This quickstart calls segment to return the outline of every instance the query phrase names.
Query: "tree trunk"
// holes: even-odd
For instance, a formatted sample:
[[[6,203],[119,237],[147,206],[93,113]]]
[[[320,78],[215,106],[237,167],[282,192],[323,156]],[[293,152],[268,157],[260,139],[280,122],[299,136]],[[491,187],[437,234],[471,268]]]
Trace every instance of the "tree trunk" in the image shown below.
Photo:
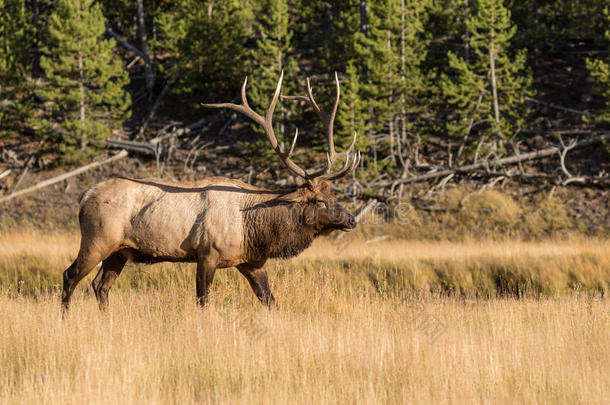
[[[364,37],[368,37],[369,32],[368,21],[367,0],[360,0],[359,3],[360,8],[361,26],[361,32],[366,36]]]
[[[79,33],[77,42],[78,44],[78,62],[79,80],[78,84],[79,88],[79,113],[81,125],[81,129],[79,130],[81,149],[85,149],[87,142],[86,135],[84,131],[86,118],[85,115],[85,103],[84,72],[83,64],[82,45],[82,39]],[[79,11],[79,16],[80,18],[81,1],[77,0],[77,4]]]
[[[31,68],[33,77],[38,77],[42,76],[42,69],[40,64],[41,56],[40,44],[41,42],[41,31],[39,28],[40,6],[38,0],[33,0],[32,3],[33,12],[32,13],[32,24],[36,29],[34,39],[33,53],[32,64]]]
[[[79,107],[80,116],[81,128],[79,132],[80,134],[81,149],[85,149],[87,142],[86,136],[84,132],[86,116],[85,118],[85,96],[84,81],[83,62],[82,51],[79,49],[78,56],[79,82],[79,101],[80,109]],[[81,41],[79,37],[79,48],[81,47]]]
[[[389,126],[390,148],[390,153],[395,165],[397,161],[395,150],[395,130],[394,125],[395,115],[390,115],[388,124]],[[393,51],[391,39],[391,30],[386,31],[388,51],[392,53]],[[388,104],[391,105],[395,103],[394,87],[390,87],[390,93],[388,99]],[[389,71],[388,73],[391,79],[394,79]],[[388,15],[388,20],[390,18]]]
[[[500,123],[500,119],[498,98],[497,91],[497,84],[495,70],[495,57],[493,47],[493,43],[489,50],[491,77],[492,91],[494,114],[494,119],[497,125]]]
[[[465,59],[468,64],[470,61],[470,33],[468,29],[466,29],[465,32]],[[466,0],[465,9],[466,7],[465,18],[467,21],[470,15],[470,7],[469,0]]]
[[[491,77],[492,93],[493,101],[494,117],[495,123],[499,126],[500,121],[499,104],[498,102],[497,85],[495,66],[495,52],[494,48],[495,42],[495,33],[493,29],[490,31],[491,39],[489,49],[490,69]],[[493,9],[492,12],[492,24],[495,23],[495,17]],[[501,140],[501,134],[499,130],[496,134],[500,135],[500,142]]]
[[[403,85],[399,102],[401,107],[400,120],[400,134],[397,134],[397,139],[399,140],[397,148],[400,161],[404,169],[406,166],[402,153],[402,149],[403,145],[406,145],[407,132],[406,127],[406,98],[405,94],[406,90],[405,86],[406,80],[406,41],[405,34],[406,30],[405,15],[405,0],[401,0],[401,52],[400,56],[401,70],[401,81]]]
[[[141,45],[141,49],[143,53],[147,56],[144,60],[145,64],[145,79],[147,92],[149,97],[149,101],[152,100],[152,97],[155,79],[152,67],[152,62],[150,59],[150,54],[148,46],[147,34],[145,22],[145,16],[144,11],[143,0],[136,0],[137,6],[137,13],[139,29],[139,34]]]

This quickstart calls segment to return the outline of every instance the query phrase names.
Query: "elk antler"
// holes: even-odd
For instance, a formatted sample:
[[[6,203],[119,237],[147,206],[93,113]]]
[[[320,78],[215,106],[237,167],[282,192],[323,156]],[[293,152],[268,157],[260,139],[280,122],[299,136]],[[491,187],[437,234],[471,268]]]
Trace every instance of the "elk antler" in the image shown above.
[[[327,160],[325,166],[318,171],[309,175],[310,179],[321,177],[327,180],[334,180],[343,177],[351,172],[356,168],[360,161],[361,156],[359,151],[353,154],[350,153],[355,144],[357,133],[355,132],[351,142],[347,149],[343,152],[339,153],[335,152],[333,130],[334,132],[334,121],[337,111],[340,98],[340,85],[337,73],[335,71],[336,96],[330,116],[322,110],[321,110],[314,98],[311,87],[309,77],[306,81],[307,85],[307,96],[282,96],[283,99],[304,101],[308,101],[322,122],[328,145]],[[346,156],[344,167],[339,172],[331,173],[331,169],[337,158],[342,155]]]
[[[328,145],[327,161],[325,167],[311,174],[297,165],[290,157],[295,147],[298,135],[298,128],[295,132],[295,135],[288,151],[285,151],[283,145],[278,142],[273,129],[272,118],[280,93],[283,75],[282,71],[271,102],[264,117],[255,112],[248,104],[246,94],[247,76],[241,88],[241,104],[228,103],[200,104],[207,108],[228,108],[245,115],[263,127],[265,133],[275,152],[289,170],[309,183],[315,178],[320,177],[329,180],[337,179],[346,175],[355,169],[360,160],[360,152],[350,154],[355,142],[357,134],[355,133],[351,143],[347,150],[337,154],[334,147],[333,132],[334,119],[337,111],[340,93],[338,76],[335,72],[337,91],[336,99],[330,116],[319,108],[313,97],[309,80],[307,78],[307,86],[308,96],[281,96],[287,99],[309,101],[323,123]],[[339,155],[346,155],[345,165],[339,172],[331,173],[331,169],[336,159]]]
[[[280,91],[283,78],[283,71],[282,71],[271,102],[266,112],[264,117],[255,112],[248,104],[246,95],[247,77],[245,79],[241,89],[241,104],[226,103],[206,104],[200,104],[204,107],[209,108],[227,108],[243,114],[251,119],[258,124],[262,126],[268,139],[276,153],[288,169],[295,174],[307,180],[311,179],[307,172],[290,159],[296,143],[298,135],[298,129],[296,132],[288,152],[285,151],[283,145],[278,142],[274,133],[272,119],[275,108],[280,95]]]

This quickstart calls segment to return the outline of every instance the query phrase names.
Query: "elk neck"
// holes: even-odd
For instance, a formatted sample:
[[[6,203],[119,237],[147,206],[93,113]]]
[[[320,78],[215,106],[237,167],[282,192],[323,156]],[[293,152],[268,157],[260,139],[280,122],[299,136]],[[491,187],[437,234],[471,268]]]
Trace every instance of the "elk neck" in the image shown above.
[[[286,259],[297,255],[310,246],[319,232],[314,225],[306,224],[304,220],[304,211],[309,203],[303,202],[279,202],[269,197],[250,204],[243,209],[245,246],[251,259],[264,260],[268,258],[282,258]]]

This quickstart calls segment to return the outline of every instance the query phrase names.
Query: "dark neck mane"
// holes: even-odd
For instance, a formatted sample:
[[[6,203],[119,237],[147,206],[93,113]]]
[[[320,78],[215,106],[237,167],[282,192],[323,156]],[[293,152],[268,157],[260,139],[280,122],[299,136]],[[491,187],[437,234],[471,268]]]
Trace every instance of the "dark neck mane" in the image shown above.
[[[264,260],[268,258],[282,258],[286,259],[297,255],[311,245],[317,234],[313,227],[303,223],[303,211],[306,204],[302,203],[278,204],[267,204],[263,203],[244,209],[245,245],[251,258],[258,260]]]

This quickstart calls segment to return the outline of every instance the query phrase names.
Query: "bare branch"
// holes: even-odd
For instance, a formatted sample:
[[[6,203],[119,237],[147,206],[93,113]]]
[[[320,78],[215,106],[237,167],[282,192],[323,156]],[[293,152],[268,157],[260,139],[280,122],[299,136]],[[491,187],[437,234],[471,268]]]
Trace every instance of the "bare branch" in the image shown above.
[[[550,103],[544,102],[527,96],[526,95],[525,100],[535,104],[544,105],[554,109],[579,115],[583,115],[585,116],[592,117],[593,115],[588,112],[565,107]]]
[[[0,173],[0,179],[1,179],[9,175],[12,171],[11,169],[8,169],[4,171],[5,172]]]
[[[144,53],[133,45],[128,42],[124,39],[117,33],[108,25],[106,27],[106,32],[111,36],[121,45],[129,50],[142,59],[144,59],[146,63],[150,63],[150,59],[148,55]]]
[[[378,183],[377,186],[384,187],[394,184],[406,184],[424,181],[446,176],[453,173],[466,173],[484,169],[488,166],[486,162],[467,165],[450,169],[433,171],[422,175],[396,180],[389,180]],[[551,147],[549,148],[535,151],[505,158],[492,160],[490,163],[494,166],[498,166],[514,164],[521,162],[533,160],[551,156],[561,153],[560,147]],[[577,149],[597,144],[610,139],[610,132],[605,132],[598,136],[580,141],[573,145],[570,149]]]
[[[102,161],[95,162],[63,174],[41,182],[31,187],[18,191],[6,196],[0,197],[0,203],[11,200],[19,196],[33,192],[49,186],[92,169],[128,156],[128,152],[125,150],[124,150]]]
[[[568,178],[568,180],[573,178],[573,176],[567,169],[565,163],[565,159],[567,154],[570,150],[574,149],[578,142],[578,140],[576,139],[570,142],[570,144],[566,146],[563,141],[562,137],[560,136],[559,135],[559,139],[562,146],[562,149],[559,154],[560,156],[560,162],[561,168],[564,173]]]

